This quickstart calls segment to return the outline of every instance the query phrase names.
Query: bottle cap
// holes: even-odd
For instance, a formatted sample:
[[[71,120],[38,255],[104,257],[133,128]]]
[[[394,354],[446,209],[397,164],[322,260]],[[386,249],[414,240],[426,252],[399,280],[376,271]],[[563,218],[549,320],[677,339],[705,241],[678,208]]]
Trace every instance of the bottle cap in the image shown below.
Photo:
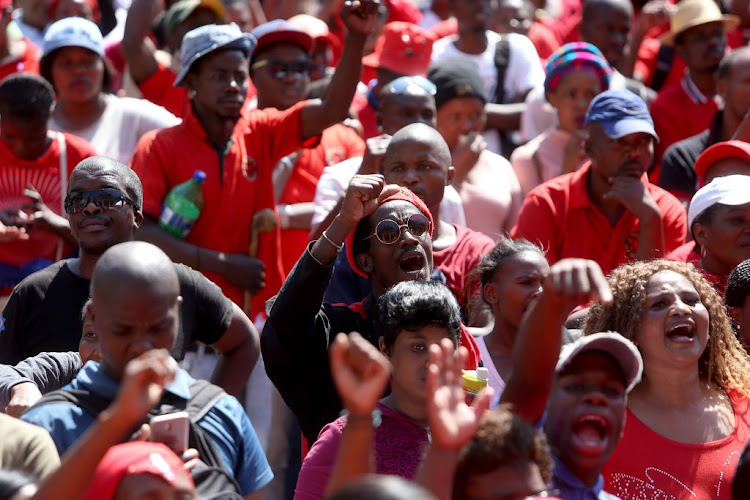
[[[463,389],[467,392],[474,394],[478,393],[482,389],[487,386],[487,380],[482,379],[477,376],[477,372],[473,370],[462,370],[462,383]]]
[[[487,381],[489,380],[489,371],[487,367],[478,367],[476,370],[477,377],[482,380]]]
[[[206,174],[204,171],[200,170],[196,170],[194,173],[192,178],[197,181],[197,182],[202,183],[204,182],[206,178]]]

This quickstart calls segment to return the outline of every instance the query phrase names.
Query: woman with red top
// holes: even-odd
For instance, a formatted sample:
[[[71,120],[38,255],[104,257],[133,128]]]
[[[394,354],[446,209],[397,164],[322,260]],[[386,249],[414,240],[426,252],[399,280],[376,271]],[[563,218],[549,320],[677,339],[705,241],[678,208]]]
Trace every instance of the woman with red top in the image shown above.
[[[402,476],[408,479],[416,478],[424,448],[429,441],[426,381],[430,346],[448,337],[457,349],[461,333],[460,311],[456,299],[447,287],[435,281],[406,281],[397,284],[379,298],[376,322],[380,336],[379,347],[392,366],[390,394],[378,401],[374,436],[375,472]],[[334,466],[345,426],[372,425],[370,415],[355,415],[351,416],[343,416],[324,427],[302,464],[295,495],[296,499],[322,499]]]
[[[614,296],[610,304],[594,304],[584,329],[585,334],[609,330],[617,331],[635,343],[644,359],[643,380],[630,392],[626,424],[622,437],[604,469],[605,490],[624,498],[673,498],[730,499],[732,482],[738,459],[750,434],[747,397],[750,392],[750,360],[732,331],[722,300],[711,285],[689,264],[655,260],[623,265],[612,272],[608,281]]]
[[[750,175],[730,175],[716,178],[696,192],[691,202],[688,213],[688,225],[693,237],[692,247],[685,245],[677,249],[668,256],[669,260],[688,262],[694,264],[703,275],[716,289],[719,295],[723,296],[728,276],[732,269],[750,257]]]

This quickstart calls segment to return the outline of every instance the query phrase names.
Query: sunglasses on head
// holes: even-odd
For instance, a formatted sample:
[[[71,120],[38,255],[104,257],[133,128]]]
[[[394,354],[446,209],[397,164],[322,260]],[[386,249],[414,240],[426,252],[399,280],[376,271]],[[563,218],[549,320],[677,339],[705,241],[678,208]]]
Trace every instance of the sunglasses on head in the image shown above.
[[[368,239],[374,236],[382,243],[388,245],[396,243],[399,239],[403,228],[407,228],[411,235],[418,238],[430,232],[430,223],[428,218],[424,214],[416,213],[409,217],[406,224],[399,224],[395,221],[391,219],[383,219],[376,225],[375,232],[364,239]]]
[[[406,76],[397,78],[386,85],[385,92],[396,95],[415,93],[421,93],[420,90],[428,93],[434,96],[437,91],[435,84],[429,80],[421,76]]]
[[[265,67],[276,79],[282,79],[291,76],[300,78],[308,76],[313,68],[313,64],[308,61],[287,62],[274,59],[264,59],[253,64],[252,67],[253,70]]]
[[[68,194],[64,203],[65,212],[69,214],[75,214],[84,210],[89,203],[93,202],[96,207],[107,210],[120,208],[127,203],[136,209],[138,208],[134,201],[117,189],[111,188],[106,189],[102,189],[76,192]]]

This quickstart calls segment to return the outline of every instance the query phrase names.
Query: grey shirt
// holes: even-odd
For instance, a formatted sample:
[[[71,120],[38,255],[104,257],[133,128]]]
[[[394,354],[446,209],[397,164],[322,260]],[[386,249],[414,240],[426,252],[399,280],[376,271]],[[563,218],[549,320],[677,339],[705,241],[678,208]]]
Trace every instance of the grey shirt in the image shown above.
[[[0,404],[3,409],[10,401],[12,388],[19,384],[27,382],[34,383],[42,394],[59,389],[72,381],[83,365],[79,352],[71,351],[69,352],[44,352],[26,359],[15,365],[0,365]]]

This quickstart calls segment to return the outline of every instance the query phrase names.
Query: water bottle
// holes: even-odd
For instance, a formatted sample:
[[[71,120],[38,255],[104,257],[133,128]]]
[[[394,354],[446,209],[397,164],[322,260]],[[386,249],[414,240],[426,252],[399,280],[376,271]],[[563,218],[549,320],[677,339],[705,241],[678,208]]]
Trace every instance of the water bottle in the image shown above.
[[[477,394],[488,385],[489,379],[489,370],[485,367],[479,367],[475,370],[462,370],[462,385],[466,395],[467,403],[470,403]]]
[[[183,239],[188,235],[195,221],[199,218],[203,203],[203,198],[201,187],[206,178],[205,171],[196,170],[191,179],[174,187],[167,196],[163,204],[159,224],[162,228],[175,237]]]

